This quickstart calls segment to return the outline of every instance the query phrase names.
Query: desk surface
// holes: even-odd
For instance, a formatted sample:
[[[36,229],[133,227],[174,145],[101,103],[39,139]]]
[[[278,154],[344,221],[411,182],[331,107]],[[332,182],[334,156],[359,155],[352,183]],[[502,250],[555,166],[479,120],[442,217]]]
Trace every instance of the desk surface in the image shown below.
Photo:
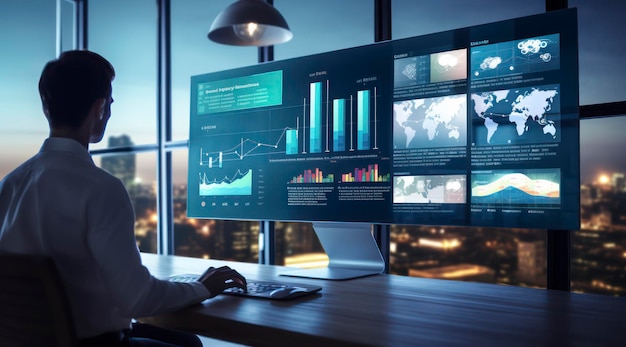
[[[499,285],[406,277],[390,275],[378,275],[346,281],[329,281],[277,276],[289,268],[284,267],[148,254],[141,254],[144,263],[156,277],[165,278],[171,274],[200,273],[209,266],[230,265],[248,278],[298,283],[320,284],[323,288],[319,294],[287,301],[277,301],[221,295],[195,306],[174,313],[141,319],[156,325],[190,331],[207,336],[253,346],[423,346],[460,345],[483,346],[611,346],[626,345],[626,324],[623,319],[626,312],[626,298],[621,298]]]

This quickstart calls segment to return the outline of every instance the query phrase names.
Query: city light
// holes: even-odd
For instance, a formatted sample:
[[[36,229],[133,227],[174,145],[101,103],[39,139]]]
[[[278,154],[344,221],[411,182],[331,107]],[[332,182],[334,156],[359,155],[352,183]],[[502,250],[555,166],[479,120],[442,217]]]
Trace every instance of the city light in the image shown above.
[[[210,229],[208,225],[204,225],[200,230],[201,230],[201,234],[207,236],[208,236],[212,233],[210,233]]]
[[[418,242],[420,246],[435,248],[443,249],[445,250],[457,248],[461,245],[461,242],[457,239],[432,240],[428,239],[420,238]]]
[[[328,256],[324,253],[305,253],[297,255],[287,256],[285,258],[285,266],[291,267],[306,268],[317,268],[324,267],[328,266],[329,260]]]
[[[475,275],[481,273],[485,271],[483,267],[475,266],[472,267],[460,268],[452,270],[443,274],[444,279],[445,278],[457,278],[471,275]]]
[[[604,174],[601,174],[598,178],[598,183],[604,185],[608,184],[610,183],[610,179],[608,175]]]

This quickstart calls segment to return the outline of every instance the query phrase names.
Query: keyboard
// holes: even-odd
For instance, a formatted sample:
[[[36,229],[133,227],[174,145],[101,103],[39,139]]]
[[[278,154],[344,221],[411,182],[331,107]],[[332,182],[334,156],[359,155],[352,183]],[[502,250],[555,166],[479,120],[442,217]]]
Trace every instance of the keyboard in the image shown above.
[[[287,300],[319,292],[322,288],[322,286],[298,284],[275,281],[264,281],[247,279],[247,293],[240,288],[227,288],[222,294],[246,297],[250,297],[277,300]],[[191,282],[196,281],[199,275],[193,274],[181,274],[168,277],[170,282]]]

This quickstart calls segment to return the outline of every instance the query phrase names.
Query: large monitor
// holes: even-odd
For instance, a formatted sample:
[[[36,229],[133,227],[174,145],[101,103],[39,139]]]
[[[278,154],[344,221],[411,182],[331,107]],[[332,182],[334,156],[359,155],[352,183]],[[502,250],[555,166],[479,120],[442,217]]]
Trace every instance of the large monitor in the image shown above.
[[[188,216],[198,218],[297,221],[315,222],[316,230],[325,229],[332,235],[350,229],[334,223],[439,225],[561,229],[579,228],[579,138],[577,21],[576,8],[488,24],[206,74],[191,77],[188,201]]]

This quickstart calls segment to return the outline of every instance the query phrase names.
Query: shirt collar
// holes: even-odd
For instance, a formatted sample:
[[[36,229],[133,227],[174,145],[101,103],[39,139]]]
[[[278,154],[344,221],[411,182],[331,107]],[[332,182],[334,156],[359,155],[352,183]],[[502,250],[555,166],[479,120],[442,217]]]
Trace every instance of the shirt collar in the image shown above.
[[[60,151],[69,152],[81,159],[95,165],[87,149],[74,139],[58,137],[50,137],[45,140],[40,149],[40,153],[55,151]]]

